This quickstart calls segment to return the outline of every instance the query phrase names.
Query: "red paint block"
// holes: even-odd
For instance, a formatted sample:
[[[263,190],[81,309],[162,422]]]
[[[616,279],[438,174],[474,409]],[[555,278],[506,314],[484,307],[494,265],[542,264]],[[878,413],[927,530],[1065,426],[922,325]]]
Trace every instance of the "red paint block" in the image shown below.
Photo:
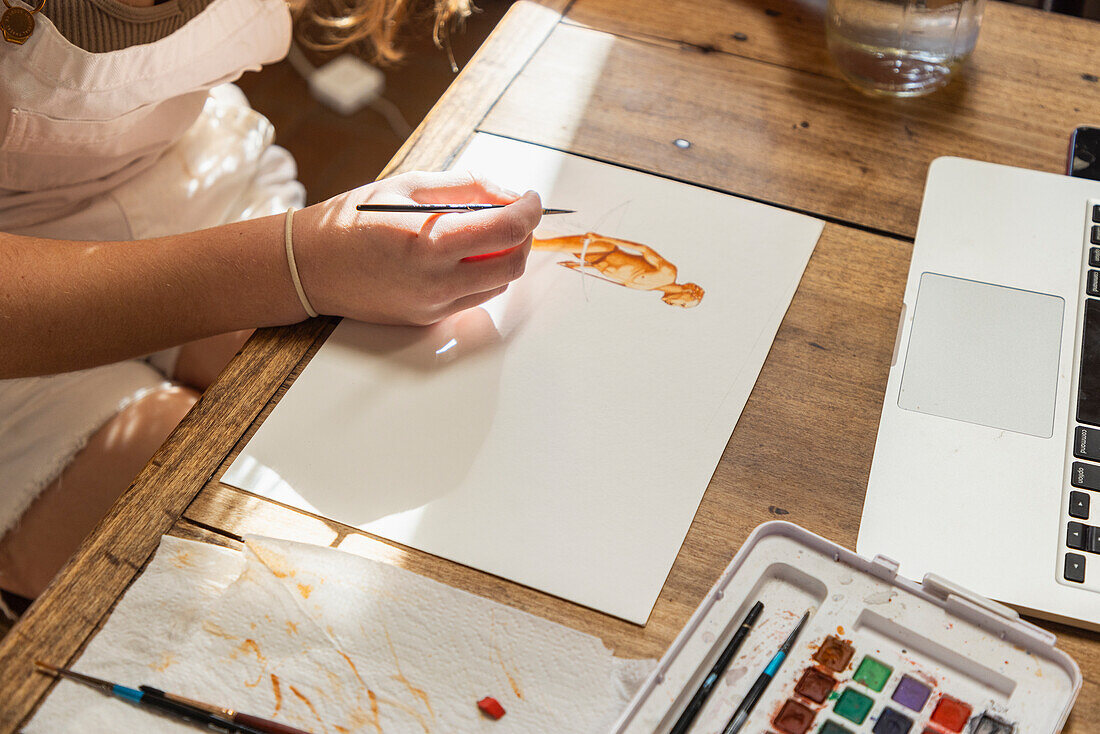
[[[944,695],[938,703],[931,717],[931,722],[940,725],[952,732],[961,732],[970,717],[972,708],[965,703]]]
[[[505,710],[497,700],[491,697],[486,697],[477,702],[477,706],[481,711],[495,720],[498,720],[506,714]]]

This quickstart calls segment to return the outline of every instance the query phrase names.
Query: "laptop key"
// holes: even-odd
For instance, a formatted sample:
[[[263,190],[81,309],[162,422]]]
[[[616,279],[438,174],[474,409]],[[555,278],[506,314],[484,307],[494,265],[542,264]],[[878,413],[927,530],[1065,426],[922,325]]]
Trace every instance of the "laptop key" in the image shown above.
[[[1073,453],[1075,457],[1100,462],[1100,430],[1078,426],[1075,431],[1074,445]]]
[[[1100,245],[1100,224],[1092,227],[1091,233],[1090,240],[1092,244]]]
[[[1092,222],[1100,222],[1100,205],[1093,205],[1092,210]]]
[[[1066,545],[1070,548],[1077,550],[1084,550],[1086,545],[1086,532],[1089,526],[1086,526],[1082,523],[1070,521],[1067,526]]]
[[[1089,267],[1100,267],[1100,247],[1092,247],[1089,251]]]
[[[1073,462],[1071,470],[1071,484],[1074,486],[1089,489],[1096,491],[1100,491],[1100,466],[1078,462]]]
[[[1087,295],[1092,296],[1100,296],[1100,270],[1090,269],[1087,274],[1086,289]]]
[[[1065,557],[1064,566],[1064,577],[1066,580],[1078,583],[1084,583],[1085,575],[1085,557],[1081,555],[1072,553],[1067,553]]]
[[[1081,361],[1078,384],[1077,420],[1081,423],[1100,426],[1100,300],[1086,299],[1084,311],[1084,321],[1081,339]]]
[[[1089,494],[1077,491],[1071,491],[1069,503],[1069,516],[1079,519],[1088,519],[1089,515]]]
[[[1084,536],[1086,544],[1084,550],[1090,553],[1095,553],[1100,554],[1100,528],[1093,526],[1085,526],[1084,531]]]

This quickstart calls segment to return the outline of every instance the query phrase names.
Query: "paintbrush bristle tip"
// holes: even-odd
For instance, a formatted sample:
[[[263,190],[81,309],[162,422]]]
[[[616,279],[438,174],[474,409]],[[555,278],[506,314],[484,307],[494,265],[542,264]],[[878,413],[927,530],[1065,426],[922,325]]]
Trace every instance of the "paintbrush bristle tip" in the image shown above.
[[[60,669],[55,666],[51,665],[40,660],[35,660],[34,664],[40,671],[45,672],[56,674]]]

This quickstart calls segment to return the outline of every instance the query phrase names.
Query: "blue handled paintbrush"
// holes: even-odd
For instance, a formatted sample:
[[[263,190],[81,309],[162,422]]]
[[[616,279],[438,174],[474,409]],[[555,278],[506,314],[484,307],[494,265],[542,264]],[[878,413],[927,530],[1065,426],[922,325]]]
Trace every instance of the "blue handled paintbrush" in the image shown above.
[[[106,694],[143,707],[149,708],[175,718],[226,734],[266,734],[261,731],[194,707],[172,701],[166,698],[65,669],[50,665],[41,661],[35,661],[35,665],[41,672],[70,679],[101,691]]]
[[[668,734],[683,734],[688,731],[696,716],[706,702],[722,674],[752,628],[763,609],[762,602],[757,601],[750,610],[742,623],[691,700]]]
[[[734,734],[741,729],[793,646],[799,633],[808,619],[810,613],[807,611],[776,653],[746,695],[721,734]]]

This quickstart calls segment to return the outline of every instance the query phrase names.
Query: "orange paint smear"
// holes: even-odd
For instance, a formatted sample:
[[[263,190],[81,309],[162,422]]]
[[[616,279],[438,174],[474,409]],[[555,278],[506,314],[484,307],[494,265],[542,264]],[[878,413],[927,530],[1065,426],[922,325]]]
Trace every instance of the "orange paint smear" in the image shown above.
[[[263,656],[257,643],[254,639],[246,638],[238,647],[238,651],[243,653],[250,652],[256,656],[258,662],[262,664],[266,664],[266,658]],[[236,653],[231,657],[236,658]]]
[[[308,599],[308,598],[312,592],[312,588],[309,584],[298,583],[297,586],[298,590],[302,597]]]
[[[236,659],[240,653],[250,653],[255,655],[258,663],[264,668],[266,668],[266,658],[263,656],[257,643],[254,639],[248,638],[243,641],[231,655],[231,659]],[[262,679],[263,675],[263,670],[261,669],[255,680],[251,682],[245,681],[246,687],[254,687],[258,685]]]
[[[274,674],[270,674],[271,681],[275,700],[275,707],[273,715],[278,714],[281,708],[283,699],[279,677]]]
[[[296,575],[296,570],[289,568],[286,558],[268,549],[261,549],[250,546],[251,549],[264,565],[270,570],[272,574],[278,578],[292,577]]]
[[[522,700],[524,697],[521,689],[511,675],[505,670],[506,675],[513,691],[516,697]]]
[[[413,696],[421,700],[423,704],[428,711],[429,715],[434,719],[434,712],[429,702],[428,694],[422,689],[413,686],[402,673],[390,677],[405,686]]]
[[[503,660],[502,654],[499,647],[494,646],[493,650],[496,654],[497,660],[509,683],[512,689],[514,694],[518,699],[523,700],[524,696],[521,688],[508,669]],[[496,637],[496,621],[495,616],[490,612],[490,627],[492,636]]]
[[[324,723],[311,701],[294,686],[289,684],[290,691],[306,705],[317,720],[322,726],[324,729]]]
[[[158,672],[162,672],[177,661],[174,655],[170,652],[165,652],[162,657],[160,662],[156,664],[150,664],[151,669]]]
[[[297,624],[292,621],[288,620],[286,622],[288,634],[297,634],[298,630]]]
[[[239,637],[229,634],[213,622],[205,621],[203,623],[203,628],[209,633],[227,640],[237,640]]]
[[[391,676],[391,678],[403,684],[413,696],[421,700],[434,721],[434,712],[430,704],[428,694],[422,689],[413,686],[403,674],[401,670],[398,658],[388,630],[384,630],[388,645],[394,658],[397,671],[396,675]]]
[[[423,714],[410,706],[398,701],[382,697],[376,697],[372,690],[368,689],[368,697],[382,704],[390,706],[404,712],[417,721],[426,734],[430,734],[430,727]]]
[[[336,651],[342,656],[348,664],[362,687],[366,688],[365,683],[361,677],[354,663],[348,655],[342,651],[338,650]],[[373,698],[374,694],[368,691],[369,695]]]
[[[836,631],[837,629],[837,634],[842,637],[843,637],[845,633],[844,628],[843,626],[837,626]]]
[[[382,733],[380,722],[380,714],[377,697],[372,690],[368,689],[368,695],[370,704],[372,719],[370,722],[375,728],[378,734]]]

